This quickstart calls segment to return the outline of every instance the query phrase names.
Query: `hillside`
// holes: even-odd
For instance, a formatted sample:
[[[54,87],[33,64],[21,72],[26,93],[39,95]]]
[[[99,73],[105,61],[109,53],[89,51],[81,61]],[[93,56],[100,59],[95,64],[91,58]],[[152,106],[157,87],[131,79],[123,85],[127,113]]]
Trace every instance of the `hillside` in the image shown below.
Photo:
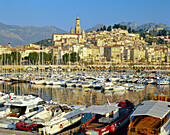
[[[85,30],[85,32],[97,31],[95,30],[99,29],[105,25],[102,24],[98,24],[96,25],[91,28]]]
[[[54,26],[34,27],[36,26],[25,26],[9,25],[1,23],[0,24],[0,45],[8,45],[6,44],[11,43],[12,46],[25,45],[29,45],[31,43],[39,41],[43,39],[47,39],[51,38],[53,32],[54,33],[61,33],[65,32],[65,31]]]
[[[123,25],[127,25],[125,26],[130,27],[135,30],[141,30],[139,29],[148,30],[153,30],[158,27],[162,27],[167,30],[170,30],[170,27],[168,25],[161,23],[157,24],[155,23],[151,23],[153,22],[144,24],[138,26],[135,22],[122,22],[119,24]]]
[[[135,22],[122,22],[119,24],[127,26],[128,29],[130,27],[135,30],[139,27],[138,26]]]

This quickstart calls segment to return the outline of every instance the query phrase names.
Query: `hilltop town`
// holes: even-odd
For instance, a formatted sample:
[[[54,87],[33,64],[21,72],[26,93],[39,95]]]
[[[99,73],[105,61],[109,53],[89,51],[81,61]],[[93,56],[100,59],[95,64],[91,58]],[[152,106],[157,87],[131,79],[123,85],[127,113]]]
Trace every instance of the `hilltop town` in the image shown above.
[[[153,41],[151,45],[142,38],[138,33],[129,33],[128,30],[124,30],[120,28],[111,28],[110,31],[104,30],[93,31],[85,33],[85,31],[81,29],[79,15],[76,19],[76,25],[73,33],[73,28],[70,29],[70,33],[52,33],[52,40],[48,40],[53,44],[51,46],[47,46],[32,44],[28,46],[21,46],[14,48],[10,46],[10,42],[7,46],[0,46],[1,63],[15,64],[14,59],[11,54],[13,52],[17,52],[20,56],[20,60],[18,60],[18,64],[30,64],[31,53],[39,54],[43,52],[47,55],[49,55],[48,59],[44,58],[43,64],[70,64],[89,65],[93,64],[100,65],[105,65],[107,64],[112,65],[121,64],[130,65],[128,64],[135,65],[133,64],[140,65],[165,65],[169,67],[170,61],[170,56],[168,52],[170,51],[170,40],[169,36],[156,36],[144,35],[152,39],[160,39],[167,42],[164,44],[160,44]],[[71,53],[75,53],[75,62],[72,62],[70,57]],[[38,55],[36,59],[33,64],[38,64]],[[161,27],[156,29],[159,33],[159,31],[163,30]],[[6,53],[9,57],[4,58]],[[42,53],[40,57],[43,57]]]

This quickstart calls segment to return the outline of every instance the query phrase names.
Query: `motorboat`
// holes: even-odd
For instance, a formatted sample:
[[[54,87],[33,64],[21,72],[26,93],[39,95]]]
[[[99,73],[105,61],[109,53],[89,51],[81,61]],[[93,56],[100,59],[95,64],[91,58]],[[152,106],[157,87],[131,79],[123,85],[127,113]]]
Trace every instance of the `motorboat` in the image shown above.
[[[62,132],[66,130],[67,128],[68,130],[70,126],[72,126],[78,122],[80,122],[81,119],[83,115],[82,114],[83,110],[84,112],[85,107],[80,105],[71,106],[65,105],[60,105],[60,109],[58,111],[57,109],[56,115],[55,113],[52,117],[51,116],[49,121],[45,121],[44,123],[40,123],[44,126],[43,128],[39,128],[39,133],[46,134],[57,134]]]
[[[114,94],[118,95],[122,95],[122,94],[126,93],[127,90],[126,87],[119,85],[118,85],[114,87],[113,90]]]
[[[92,135],[94,134],[101,135],[115,132],[120,129],[129,121],[130,117],[130,116],[134,110],[134,107],[133,103],[127,100],[123,101],[122,101],[116,104],[117,103],[110,103],[102,105],[93,105],[85,109],[84,113],[92,113],[92,118],[90,119],[82,125],[81,130],[82,133]]]
[[[105,82],[104,85],[104,89],[107,90],[113,90],[114,84],[115,83],[109,82]]]
[[[13,124],[22,119],[26,117],[27,118],[28,118],[37,113],[43,110],[42,104],[45,104],[45,100],[44,102],[38,95],[31,94],[33,95],[27,95],[29,94],[23,95],[15,95],[12,93],[11,92],[7,99],[5,99],[5,101],[4,105],[5,109],[1,110],[0,113],[0,119],[1,117],[0,123],[0,127],[4,128],[8,128],[9,125],[13,123]]]

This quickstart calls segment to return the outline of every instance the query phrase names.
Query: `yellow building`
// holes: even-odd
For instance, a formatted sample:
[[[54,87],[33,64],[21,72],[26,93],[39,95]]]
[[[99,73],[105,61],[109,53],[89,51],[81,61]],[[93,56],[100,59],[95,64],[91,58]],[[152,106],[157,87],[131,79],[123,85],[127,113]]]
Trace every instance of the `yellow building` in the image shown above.
[[[130,51],[130,60],[136,63],[142,62],[142,64],[145,60],[146,51],[142,49],[136,48],[132,48]]]
[[[154,30],[158,32],[161,30],[165,29],[163,28],[159,27],[161,28],[155,28]]]
[[[123,50],[122,46],[116,45],[114,46],[108,46],[104,48],[104,55],[106,56],[106,60],[109,61],[110,61],[114,63],[120,63],[122,59],[122,56]]]
[[[75,34],[81,34],[81,30],[79,17],[77,14],[76,23],[75,30]]]
[[[60,45],[64,46],[70,44],[74,44],[81,43],[85,41],[85,33],[83,29],[82,31],[82,35],[81,32],[80,21],[78,15],[76,19],[75,33],[73,33],[73,29],[71,27],[70,32],[71,33],[53,33],[52,36],[52,44],[55,46],[62,46]]]

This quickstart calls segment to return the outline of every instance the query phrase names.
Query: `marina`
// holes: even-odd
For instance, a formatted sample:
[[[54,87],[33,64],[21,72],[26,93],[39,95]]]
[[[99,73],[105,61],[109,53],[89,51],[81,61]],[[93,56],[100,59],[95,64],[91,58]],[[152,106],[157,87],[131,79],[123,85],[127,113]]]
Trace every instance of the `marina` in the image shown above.
[[[40,77],[39,74],[29,74],[29,78],[26,73],[21,75],[24,81],[19,82],[10,78],[15,74],[2,74],[1,77],[0,89],[1,93],[1,104],[4,104],[0,112],[1,116],[0,125],[1,128],[12,129],[13,131],[18,130],[25,130],[26,132],[30,132],[40,134],[62,134],[60,135],[69,134],[78,134],[83,135],[82,129],[83,125],[81,125],[87,123],[93,115],[88,115],[87,112],[93,112],[94,110],[93,106],[99,106],[100,110],[103,105],[108,104],[108,108],[111,108],[110,104],[114,104],[115,112],[116,110],[116,103],[125,101],[126,100],[132,102],[135,106],[140,104],[143,101],[148,101],[152,99],[154,94],[159,93],[167,95],[164,100],[169,100],[170,92],[169,77],[167,73],[151,73],[125,72],[97,71],[88,71],[84,72],[76,71],[70,72],[66,71],[54,72],[43,72]],[[124,123],[118,128],[113,127],[113,126],[121,124],[119,122],[113,125],[106,129],[109,129],[106,133],[108,134],[108,131],[112,131],[120,132],[123,126],[126,131],[126,133],[120,133],[126,135],[128,128],[128,119],[133,112],[123,112],[130,116],[125,119],[127,123]],[[111,116],[109,115],[109,121],[114,121],[119,118],[112,111],[107,114],[113,114],[113,120],[111,120]],[[100,118],[99,123],[107,123],[108,118]],[[167,80],[164,84],[160,85],[160,80]],[[19,110],[19,107],[14,108],[18,104],[21,106]],[[41,81],[41,83],[35,83],[34,79],[39,82]],[[39,98],[39,100],[33,101],[34,98]],[[122,111],[118,113],[122,117]],[[104,115],[108,116],[105,111]],[[32,101],[35,105],[33,107]],[[107,109],[105,106],[103,110]],[[19,77],[18,80],[22,80]],[[31,105],[29,108],[29,103]],[[100,134],[105,134],[101,132]],[[166,83],[168,80],[168,84]],[[30,99],[30,103],[28,102]],[[112,130],[110,128],[112,126]],[[119,129],[118,131],[115,129]],[[10,109],[12,112],[11,114]]]
[[[1,1],[0,28],[0,135],[170,135],[170,29],[170,20],[166,13],[170,12],[170,1],[156,1],[152,0],[144,2],[142,1],[105,1],[101,0],[85,1],[77,1],[63,0],[65,1],[33,0],[26,1],[20,0],[7,0]]]

